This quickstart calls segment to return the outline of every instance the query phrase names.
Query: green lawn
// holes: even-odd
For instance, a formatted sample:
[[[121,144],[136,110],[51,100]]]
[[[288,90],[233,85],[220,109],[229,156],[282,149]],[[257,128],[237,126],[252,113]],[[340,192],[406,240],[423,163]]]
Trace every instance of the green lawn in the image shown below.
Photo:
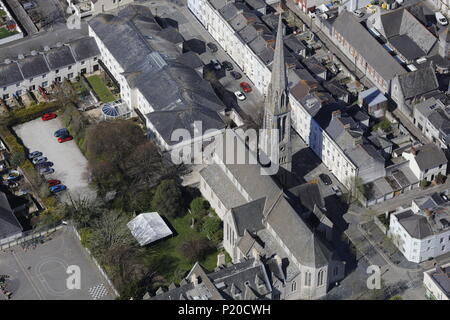
[[[96,75],[92,75],[94,76],[87,77],[87,80],[93,89],[98,98],[104,103],[111,102],[117,99],[116,98],[113,94],[112,94],[103,81],[100,76]]]
[[[14,30],[15,31],[10,31],[5,28],[0,28],[0,39],[2,39],[13,35],[18,33],[18,31]]]
[[[168,282],[179,282],[186,272],[192,268],[193,264],[188,261],[180,252],[179,247],[185,240],[200,236],[200,234],[194,230],[190,228],[191,220],[191,216],[187,213],[185,216],[173,219],[169,219],[172,228],[176,230],[176,235],[170,238],[163,240],[157,244],[148,248],[143,256],[144,262],[150,263],[155,262],[159,266],[158,271],[161,275],[165,277]],[[211,271],[216,267],[218,250],[217,250],[206,257],[205,260],[200,262],[204,267]]]

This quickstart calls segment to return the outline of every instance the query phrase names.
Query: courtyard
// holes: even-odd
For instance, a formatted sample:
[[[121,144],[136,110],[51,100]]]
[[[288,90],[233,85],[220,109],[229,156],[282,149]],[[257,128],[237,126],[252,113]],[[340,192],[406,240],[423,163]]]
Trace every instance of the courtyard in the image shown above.
[[[115,296],[112,290],[86,251],[81,246],[71,226],[64,226],[63,228],[47,236],[43,242],[34,247],[17,245],[0,253],[0,272],[9,276],[7,283],[7,289],[12,292],[11,300],[113,300]],[[80,271],[80,289],[68,289],[67,280],[70,275],[67,271],[69,266],[78,266]],[[6,299],[0,292],[0,300]]]

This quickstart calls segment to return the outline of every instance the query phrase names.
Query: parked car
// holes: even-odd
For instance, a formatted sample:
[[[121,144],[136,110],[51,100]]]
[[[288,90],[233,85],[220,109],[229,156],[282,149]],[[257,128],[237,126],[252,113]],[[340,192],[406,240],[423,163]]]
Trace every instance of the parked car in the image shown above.
[[[54,186],[57,185],[61,184],[61,181],[56,179],[50,179],[52,180],[48,180],[47,183],[49,188]]]
[[[37,164],[42,163],[47,161],[47,158],[42,156],[40,156],[32,159],[32,163],[36,165]]]
[[[57,193],[62,191],[66,189],[66,186],[61,184],[60,184],[53,186],[49,188],[50,191],[54,193]]]
[[[66,128],[62,128],[54,132],[54,136],[56,137],[60,137],[69,135],[69,133],[67,129]]]
[[[334,193],[338,196],[341,196],[342,194],[342,193],[341,189],[337,186],[332,186],[332,189]]]
[[[15,188],[19,187],[19,183],[14,181],[6,181],[5,184],[6,185],[10,188],[14,189]]]
[[[25,10],[28,10],[33,9],[37,7],[37,5],[34,1],[30,1],[30,2],[23,3],[22,5]]]
[[[58,116],[54,113],[49,112],[51,113],[46,113],[40,118],[44,121],[47,121],[55,118]]]
[[[246,100],[246,98],[244,94],[241,91],[238,91],[234,92],[234,93],[238,100],[242,101]]]
[[[35,152],[31,152],[29,155],[29,159],[38,158],[36,157],[41,157],[43,155],[42,152],[38,151],[33,151]]]
[[[36,164],[37,169],[38,168],[53,167],[54,163],[53,165],[53,162],[50,162],[49,161],[45,162]]]
[[[443,200],[445,201],[449,201],[449,200],[446,194],[445,193],[441,193],[440,195]]]
[[[47,174],[51,174],[55,172],[56,171],[52,168],[48,167],[44,168],[39,169],[39,173],[42,174],[46,175]]]
[[[209,42],[210,43],[206,43],[208,44],[206,45],[210,52],[214,53],[218,51],[218,48],[216,44]]]
[[[220,63],[217,59],[213,59],[212,58],[211,63],[213,66],[215,70],[221,70],[222,67]]]
[[[353,10],[353,14],[360,18],[364,16],[364,13],[360,10],[358,9],[354,11]]]
[[[236,80],[243,78],[241,77],[243,76],[239,73],[240,72],[232,71],[230,73],[232,77]]]
[[[224,68],[228,71],[232,71],[234,68],[231,62],[227,61],[223,61],[222,64]]]
[[[251,87],[250,86],[247,82],[242,82],[241,81],[240,86],[246,94],[247,93],[248,93],[252,91]]]
[[[440,12],[435,12],[435,17],[437,21],[440,25],[444,26],[448,25],[448,21],[446,17]]]
[[[59,143],[63,143],[71,140],[74,138],[71,136],[67,136],[63,137],[59,137],[58,140]]]
[[[319,177],[322,182],[326,185],[330,185],[332,184],[332,180],[331,179],[328,175],[324,174],[320,174]]]
[[[14,180],[20,177],[20,172],[16,170],[11,170],[10,172],[9,170],[8,176],[7,174],[6,180],[11,181],[9,180]]]

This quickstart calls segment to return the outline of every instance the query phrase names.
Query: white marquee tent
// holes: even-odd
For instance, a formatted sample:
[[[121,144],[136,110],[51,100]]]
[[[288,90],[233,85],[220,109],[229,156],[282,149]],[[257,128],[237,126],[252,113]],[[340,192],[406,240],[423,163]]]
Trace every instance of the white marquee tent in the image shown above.
[[[133,219],[127,223],[128,228],[129,228],[132,234],[142,247],[143,246],[156,241],[164,238],[173,234],[170,229],[161,217],[157,212],[153,212],[149,213],[142,213],[138,215]]]

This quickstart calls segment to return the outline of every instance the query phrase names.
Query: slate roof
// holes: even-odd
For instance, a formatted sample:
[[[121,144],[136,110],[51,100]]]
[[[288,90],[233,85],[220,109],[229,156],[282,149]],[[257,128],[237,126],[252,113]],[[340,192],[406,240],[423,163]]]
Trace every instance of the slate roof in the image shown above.
[[[439,84],[437,78],[433,69],[431,65],[430,66],[406,73],[398,76],[400,87],[405,99],[408,99],[414,97],[419,96],[431,91],[439,89]]]
[[[7,86],[31,78],[42,75],[54,70],[74,64],[75,62],[101,55],[94,39],[89,37],[79,37],[83,35],[74,33],[79,36],[68,36],[67,42],[57,42],[59,43],[49,42],[48,51],[43,50],[44,44],[35,42],[33,38],[28,41],[36,46],[31,47],[25,43],[14,46],[11,48],[0,48],[0,55],[11,61],[9,64],[5,63],[0,64],[0,86]],[[18,52],[25,53],[24,57],[20,59],[12,54]],[[49,40],[48,37],[38,36],[42,41]],[[56,40],[64,40],[56,36]],[[20,49],[25,51],[18,51]]]
[[[377,105],[378,104],[387,101],[387,98],[375,87],[373,87],[359,93],[359,97],[364,100],[362,101],[369,106]]]
[[[239,263],[228,266],[212,272],[208,272],[200,264],[196,263],[186,278],[187,281],[179,286],[172,285],[167,292],[159,293],[153,297],[146,297],[146,299],[157,300],[199,300],[203,299],[210,300],[224,299],[229,300],[253,300],[264,299],[271,296],[272,288],[264,264],[257,262],[252,258]],[[199,283],[196,285],[190,281],[190,275],[196,275],[199,279]]]
[[[16,62],[12,62],[8,64],[4,63],[0,64],[0,87],[6,86],[8,85],[17,83],[22,81],[23,77],[19,67],[17,63]]]
[[[345,10],[332,22],[332,27],[341,34],[352,47],[356,49],[359,53],[376,71],[385,80],[391,80],[396,75],[406,73],[406,71],[382,46],[356,19],[354,15]]]
[[[212,164],[204,167],[199,173],[206,182],[213,190],[220,200],[225,207],[229,209],[235,207],[245,204],[247,201],[235,187],[220,167]]]
[[[162,35],[161,30],[149,8],[141,5],[130,5],[119,11],[117,16],[106,14],[100,14],[89,21],[90,26],[122,67],[130,87],[138,89],[155,111],[145,115],[168,145],[172,145],[178,143],[170,140],[173,130],[183,128],[189,130],[194,137],[194,129],[191,125],[196,121],[202,121],[203,132],[209,129],[223,129],[227,125],[219,113],[225,110],[223,103],[216,95],[209,82],[202,79],[196,71],[181,58],[181,50],[173,43],[167,40],[167,35]]]
[[[264,208],[266,204],[266,198],[262,198],[260,199],[246,203],[240,206],[234,208],[230,211],[235,222],[237,228],[237,232],[240,237],[244,236],[244,231],[246,230],[252,233],[255,233],[265,227],[262,225],[263,215]]]
[[[26,57],[23,59],[18,61],[18,63],[21,69],[23,75],[25,79],[26,79],[48,73],[50,70],[46,62],[45,58],[41,55],[37,55],[35,56],[30,56]]]
[[[267,222],[287,248],[297,260],[301,264],[312,267],[319,267],[328,264],[332,257],[332,253],[316,235],[309,228],[292,207],[287,200],[284,195],[280,195],[268,214]]]
[[[442,291],[446,294],[447,297],[450,297],[450,266],[444,267],[440,266],[436,266],[436,268],[434,272],[430,273],[430,275],[434,280],[440,287]]]
[[[396,216],[399,222],[405,229],[409,233],[411,237],[418,239],[423,239],[433,234],[433,232],[430,226],[427,221],[426,217],[421,215],[415,214],[410,210],[396,214]]]
[[[72,54],[71,50],[69,46],[60,46],[62,47],[52,49],[49,51],[45,53],[47,60],[49,66],[52,70],[61,68],[70,65],[74,64],[76,62],[75,59]]]
[[[5,193],[0,192],[0,240],[17,234],[22,232],[23,228],[16,217],[11,208],[8,200]]]
[[[390,45],[404,57],[409,61],[417,59],[426,55],[426,53],[413,41],[406,35],[397,35],[399,36],[392,37],[389,41]]]
[[[385,37],[391,42],[391,38],[397,36],[406,36],[427,55],[433,47],[437,40],[435,36],[412,14],[404,8],[399,8],[399,9],[382,14],[381,19]],[[407,46],[412,46],[410,41],[402,43],[405,47],[404,50],[412,50]]]
[[[70,46],[72,50],[73,54],[74,57],[76,61],[80,61],[93,57],[98,56],[100,55],[100,51],[96,43],[94,38],[90,37],[86,37],[74,41],[70,43]]]
[[[444,152],[439,147],[434,144],[430,143],[416,148],[416,152],[415,159],[421,171],[438,167],[442,165],[447,163],[447,159]]]

